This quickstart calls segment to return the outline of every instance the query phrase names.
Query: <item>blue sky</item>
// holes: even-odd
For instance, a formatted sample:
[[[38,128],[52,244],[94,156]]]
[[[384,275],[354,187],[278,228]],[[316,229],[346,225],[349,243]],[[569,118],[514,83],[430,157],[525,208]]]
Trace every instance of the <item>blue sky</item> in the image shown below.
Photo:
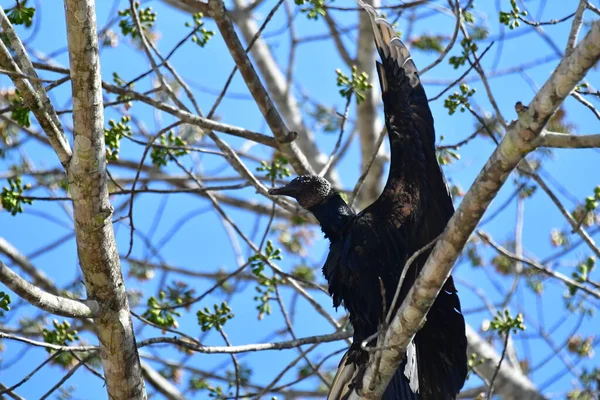
[[[136,228],[146,234],[154,229],[151,240],[155,244],[165,237],[172,238],[161,250],[161,257],[170,264],[200,271],[235,270],[236,259],[223,224],[205,199],[185,194],[163,196],[148,194],[136,199],[134,213]],[[209,110],[217,96],[203,89],[220,90],[234,64],[218,33],[204,49],[188,42],[172,58],[173,65],[192,87],[202,110]],[[69,217],[59,204],[39,202],[14,218],[5,212],[0,213],[0,234],[27,256],[71,232]],[[344,103],[335,84],[335,68],[344,68],[330,40],[300,45],[296,54],[295,75],[303,90],[320,103],[343,111]],[[599,184],[596,173],[599,157],[596,150],[556,150],[544,164],[543,173],[567,188],[570,195],[564,196],[555,185],[551,185],[570,210]],[[241,292],[230,301],[235,317],[224,327],[234,345],[262,342],[285,325],[276,305],[272,314],[259,323],[254,300],[254,284],[240,283]],[[550,229],[568,227],[556,208],[539,190],[525,205],[523,241],[526,255],[541,259],[557,250],[550,245]],[[497,61],[497,71],[555,54],[554,50],[529,26],[521,26],[515,33],[525,33],[500,45],[498,40],[482,62],[488,72]],[[528,327],[542,319],[549,328],[563,318],[563,285],[548,281],[542,302],[522,285],[511,305],[512,310],[525,309]],[[250,99],[244,83],[237,73],[229,92],[240,96],[225,98],[217,113],[223,122],[270,134],[256,106]],[[67,43],[62,3],[55,0],[43,3],[35,18],[41,18],[39,30],[29,45],[47,54],[63,49]],[[32,259],[35,265],[53,278],[58,285],[66,285],[81,276],[76,257],[75,242],[71,239]],[[118,47],[102,49],[102,78],[110,82],[114,71],[127,80],[147,70],[150,65],[127,39],[120,38]],[[493,149],[493,142],[479,139],[461,149],[461,159],[444,169],[449,180],[467,190]],[[490,84],[503,114],[509,120],[515,118],[514,105],[519,100],[527,105],[535,93],[521,74],[512,74],[490,79]],[[477,286],[494,302],[502,299],[483,268],[493,271],[491,266],[475,269],[463,262],[455,266],[463,309],[468,310],[481,306],[481,300],[460,281]],[[164,55],[190,31],[184,24],[192,18],[159,2],[148,2],[158,13],[159,48]],[[458,113],[450,117],[442,104],[446,95],[431,104],[438,137],[444,136],[444,143],[456,143],[472,133],[475,125],[471,115]],[[239,358],[253,368],[252,383],[267,384],[299,353],[293,351],[252,353]],[[45,351],[37,349],[22,353],[24,347],[4,340],[3,365],[17,358],[25,360],[10,368],[0,370],[0,381],[9,386],[47,357]],[[332,327],[299,298],[294,325],[298,336],[332,333]],[[264,34],[279,64],[286,67],[289,50],[289,34],[272,36],[286,27],[285,13],[280,9]],[[143,282],[127,279],[127,288],[144,291],[144,299],[156,293],[160,281],[184,280],[200,293],[212,284],[205,280],[178,277],[158,271],[154,280]],[[498,243],[513,239],[517,206],[513,203],[484,228]],[[598,122],[589,110],[570,98],[565,103],[568,119],[580,134],[598,133]],[[60,379],[61,373],[56,367],[45,367],[17,392],[28,398],[37,398]],[[78,371],[67,384],[76,385],[75,398],[102,399],[106,396],[100,380],[83,371]],[[358,141],[354,141],[348,153],[338,166],[344,188],[351,188],[360,174]],[[300,262],[318,266],[326,256],[327,243],[316,228],[316,236],[307,258],[287,257],[280,263],[287,271]],[[443,89],[435,80],[455,80],[464,70],[455,70],[445,62],[422,77],[430,98]],[[252,240],[259,241],[268,221],[227,206],[227,214],[248,234],[259,232]],[[415,23],[413,34],[451,34],[454,22],[449,17],[437,15]],[[152,134],[173,121],[163,114],[159,118],[148,108],[136,103],[131,111]],[[209,306],[226,298],[222,291],[217,291],[179,320],[181,330],[192,335],[201,334],[194,315],[199,306]],[[31,141],[25,146],[32,164],[41,169],[57,165],[57,158],[45,147]],[[531,338],[517,343],[518,355],[531,355],[534,366],[548,354],[548,348],[542,339]],[[526,2],[533,12],[532,18],[543,20],[562,17],[572,12],[573,5],[548,1],[543,15],[537,15],[538,1]],[[229,356],[195,354],[188,363],[204,369],[230,370]],[[499,33],[495,5],[484,1],[477,3],[476,17],[490,28],[492,38]],[[327,32],[325,25],[298,15],[294,24],[300,37]],[[556,358],[531,376],[535,383],[541,385],[566,367]],[[528,77],[540,88],[559,61],[554,60],[527,70]],[[560,50],[564,49],[570,27],[569,23],[544,28]],[[568,276],[573,265],[591,253],[582,245],[557,267]],[[320,149],[327,154],[333,149],[338,133],[317,132],[315,136]],[[564,373],[545,389],[547,393],[563,392],[571,388],[572,375]],[[469,84],[478,90],[472,103],[479,110],[491,111],[483,86],[477,81]],[[69,108],[69,84],[51,92],[58,110]],[[116,17],[112,2],[104,1],[98,3],[99,26]],[[127,222],[115,225],[120,254],[126,253],[129,239]],[[138,160],[144,148],[124,141],[121,152],[122,159]],[[157,262],[140,238],[136,236],[132,256]],[[560,325],[555,335],[559,346],[578,321],[572,317]],[[510,179],[490,208],[489,215],[514,192]],[[206,155],[203,159],[203,171],[221,169],[224,160]],[[584,337],[596,333],[598,318],[584,320],[579,332]],[[8,315],[14,321],[24,316],[36,316],[40,312],[30,307],[20,307]],[[356,12],[336,12],[334,17],[343,26],[355,24]],[[250,187],[230,194],[269,204]],[[156,347],[143,350],[175,360],[183,356],[171,350]],[[435,59],[436,55],[415,51],[414,60],[422,68]],[[467,320],[476,328],[490,315],[486,311],[467,315]],[[315,353],[323,356],[344,345],[337,343],[318,347]],[[160,336],[160,331],[146,326],[139,334],[138,339]],[[268,159],[271,151],[257,146],[250,151],[258,158]],[[204,344],[223,345],[219,334],[208,334]],[[17,153],[0,162],[0,172],[18,160]],[[496,283],[506,290],[512,283],[512,278],[495,277]],[[221,134],[235,148],[243,147],[243,141]],[[257,9],[261,20],[268,13],[273,1]],[[315,298],[328,309],[331,303],[325,295],[316,294]],[[314,388],[318,381],[312,377],[297,388]],[[55,60],[63,65],[68,65],[68,55],[62,51]],[[284,288],[282,292],[288,307],[294,294]],[[137,90],[149,89],[151,82],[147,79],[136,86]],[[105,120],[118,118],[119,113],[108,109]],[[355,35],[344,36],[345,43],[352,49]],[[598,72],[594,69],[588,77],[590,82],[597,82]],[[54,216],[67,226],[50,221],[42,213]],[[293,381],[296,373],[294,369],[281,382]],[[1,0],[2,8],[13,6],[13,0]],[[4,75],[0,80],[1,87],[11,86]],[[68,114],[62,117],[65,126],[72,125]],[[212,21],[206,20],[207,29],[217,30]],[[225,169],[219,176],[232,176],[231,169]],[[186,157],[183,163],[189,167],[193,164],[192,158]],[[116,176],[128,175],[124,170],[114,169]],[[174,224],[181,225],[175,235],[170,234]],[[404,32],[407,22],[403,19],[398,28]],[[493,253],[488,249],[483,253],[487,261]],[[84,334],[89,343],[95,343],[95,337]],[[123,262],[124,275],[129,271],[129,263]],[[127,8],[127,2],[121,1],[117,9]],[[113,198],[116,207],[126,200]],[[244,259],[252,254],[243,246]],[[593,359],[580,365],[598,365]],[[334,357],[327,365],[334,366],[338,359]],[[509,1],[503,1],[501,9],[507,9]],[[20,30],[26,39],[32,32]],[[469,386],[481,384],[476,380],[470,380]],[[340,6],[354,3],[338,1]],[[144,306],[134,310],[143,314]]]

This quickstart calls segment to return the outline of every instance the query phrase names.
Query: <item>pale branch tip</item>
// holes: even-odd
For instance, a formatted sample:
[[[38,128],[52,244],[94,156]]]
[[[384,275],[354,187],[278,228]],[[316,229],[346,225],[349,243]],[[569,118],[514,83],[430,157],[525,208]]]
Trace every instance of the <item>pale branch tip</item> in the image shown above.
[[[539,147],[562,148],[571,148],[575,149],[582,148],[600,148],[600,134],[582,135],[577,135],[545,131],[540,136],[535,144]]]
[[[99,313],[100,308],[97,302],[93,300],[76,300],[52,294],[45,291],[21,278],[17,273],[13,271],[0,260],[0,281],[15,293],[28,302],[38,308],[53,314],[73,318],[93,318]]]

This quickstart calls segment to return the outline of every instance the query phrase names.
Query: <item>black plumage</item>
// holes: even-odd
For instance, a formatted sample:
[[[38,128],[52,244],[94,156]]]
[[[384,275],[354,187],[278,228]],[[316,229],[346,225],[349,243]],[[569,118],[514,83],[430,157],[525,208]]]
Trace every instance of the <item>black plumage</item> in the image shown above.
[[[368,353],[360,348],[360,343],[376,332],[384,319],[380,283],[384,283],[386,308],[390,307],[402,271],[408,258],[440,235],[454,211],[452,201],[436,157],[434,124],[425,93],[410,55],[390,25],[378,16],[373,8],[360,2],[371,17],[376,43],[382,62],[377,64],[391,154],[389,176],[383,192],[375,202],[357,215],[325,179],[315,176],[300,176],[282,188],[272,190],[271,194],[287,195],[296,198],[299,204],[313,213],[330,243],[330,251],[323,269],[335,307],[342,305],[347,309],[354,331],[353,343],[341,364],[330,394],[329,399],[344,399],[356,384],[360,384],[360,375],[368,360]],[[437,400],[454,399],[464,384],[467,370],[465,327],[455,286],[450,276],[429,312],[426,322],[409,347],[406,358],[386,390],[384,399],[405,399]],[[400,299],[404,298],[429,255],[429,250],[418,257],[407,272],[401,291]]]

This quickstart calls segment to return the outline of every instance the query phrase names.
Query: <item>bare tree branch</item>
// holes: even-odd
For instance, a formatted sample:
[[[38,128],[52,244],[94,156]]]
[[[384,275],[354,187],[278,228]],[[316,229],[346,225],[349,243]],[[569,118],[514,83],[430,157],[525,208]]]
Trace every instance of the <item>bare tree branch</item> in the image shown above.
[[[313,135],[304,124],[300,108],[297,100],[288,86],[284,75],[274,59],[270,49],[261,37],[255,37],[260,30],[252,17],[251,13],[258,1],[248,6],[244,0],[235,0],[236,9],[226,12],[239,28],[246,43],[254,42],[251,53],[262,76],[274,103],[276,104],[291,131],[298,133],[295,143],[301,152],[314,170],[321,170],[327,160],[326,156],[319,151],[314,141]],[[162,0],[175,7],[193,13],[202,12],[210,16],[210,11],[207,3],[197,0]],[[327,177],[334,186],[340,187],[338,175],[331,169]]]
[[[344,331],[340,331],[332,334],[306,337],[282,342],[265,343],[234,346],[199,346],[187,340],[170,337],[157,337],[140,341],[138,347],[144,347],[150,345],[161,343],[174,343],[187,349],[203,353],[233,354],[249,352],[272,350],[279,350],[299,347],[303,345],[325,343],[346,339],[352,336],[351,332]]]
[[[186,338],[168,337],[164,336],[152,338],[140,341],[137,347],[140,348],[157,344],[172,343],[196,352],[208,354],[234,354],[251,352],[290,349],[309,344],[329,343],[346,339],[352,336],[352,333],[347,331],[340,331],[332,334],[304,337],[287,341],[266,343],[251,344],[235,346],[205,346],[196,344]],[[7,333],[0,332],[0,338],[5,339],[18,341],[36,346],[55,350],[79,352],[86,352],[99,350],[97,346],[62,346],[34,340]]]
[[[154,369],[147,363],[142,361],[141,366],[144,377],[152,387],[153,387],[167,399],[170,400],[184,400],[185,396],[167,379],[162,375]]]
[[[600,148],[600,134],[584,135],[575,135],[545,131],[539,136],[538,143],[535,144],[540,147],[567,148]]]
[[[91,318],[98,314],[99,308],[98,303],[93,300],[75,300],[56,295],[46,292],[34,285],[26,281],[0,261],[0,281],[18,295],[40,309],[57,315],[74,318]]]
[[[580,0],[579,4],[576,10],[569,35],[565,51],[565,55],[570,55],[574,48],[576,43],[583,20],[583,15],[587,7],[588,0]]]
[[[0,383],[0,392],[5,393],[10,397],[15,400],[24,400],[26,399],[22,397],[17,394],[12,390],[4,385],[5,384]]]
[[[192,114],[187,111],[180,109],[153,99],[146,95],[118,87],[107,83],[103,83],[103,87],[108,91],[114,93],[124,95],[143,102],[172,115],[187,123],[199,126],[199,127],[229,134],[246,139],[274,148],[278,148],[278,143],[271,137],[242,128],[225,124]],[[292,138],[287,138],[288,142],[291,142]]]
[[[305,126],[298,101],[293,94],[292,88],[288,87],[285,77],[264,40],[261,37],[257,38],[251,51],[252,56],[258,69],[263,77],[271,96],[291,130],[298,133],[296,143],[315,171],[321,170],[327,160],[326,156],[320,152],[314,140],[312,132]],[[233,0],[238,9],[232,12],[232,17],[244,37],[245,43],[250,43],[258,32],[258,26],[254,21],[245,0]],[[340,186],[339,178],[332,169],[327,177],[334,186]]]
[[[526,167],[521,169],[524,173],[531,177],[549,197],[572,227],[574,232],[577,232],[590,249],[595,253],[597,257],[600,257],[600,248],[598,247],[593,239],[586,231],[573,217],[556,196],[537,173],[535,173],[529,165],[525,163]]]
[[[318,279],[321,256],[315,217],[288,201],[268,197],[266,186],[288,180],[277,158],[268,174],[255,169],[271,156],[280,154],[281,141],[264,127],[252,128],[248,123],[267,120],[237,73],[238,60],[221,88],[209,60],[230,56],[216,31],[208,0],[162,0],[184,13],[158,11],[121,0],[95,1],[99,14],[108,16],[105,26],[97,29],[98,47],[93,43],[88,10],[68,8],[73,72],[61,65],[70,51],[64,38],[50,43],[38,35],[47,31],[48,6],[38,0],[0,9],[0,31],[8,54],[0,49],[0,73],[16,83],[0,91],[0,180],[11,179],[2,191],[0,253],[0,287],[4,280],[30,297],[13,301],[0,326],[0,338],[12,351],[1,367],[24,372],[6,386],[0,385],[0,396],[36,395],[26,382],[46,365],[59,363],[67,368],[54,369],[45,396],[54,397],[67,378],[80,398],[87,388],[73,382],[74,366],[83,366],[102,380],[121,374],[120,384],[139,387],[143,376],[153,395],[173,399],[207,397],[207,390],[225,399],[279,396],[286,400],[325,397],[333,362],[350,342],[346,318],[329,309],[327,288]],[[530,26],[508,30],[503,23],[485,25],[479,16],[497,14],[503,6],[489,2],[416,0],[382,7],[390,21],[398,23],[415,52],[429,57],[436,74],[453,74],[446,61],[451,56],[469,57],[458,80],[432,76],[423,83],[452,87],[458,82],[482,81],[487,92],[473,96],[466,108],[479,126],[438,149],[444,162],[468,147],[480,154],[491,145],[484,136],[502,123],[507,137],[470,193],[446,237],[435,253],[441,270],[422,278],[400,320],[409,336],[428,303],[471,226],[515,163],[520,174],[509,174],[514,187],[481,225],[493,220],[490,232],[510,231],[503,245],[476,235],[470,237],[454,279],[459,286],[474,293],[464,299],[463,312],[473,324],[466,331],[474,374],[459,398],[485,397],[493,381],[493,397],[512,399],[542,399],[543,393],[559,396],[590,390],[583,374],[588,351],[599,351],[600,340],[586,335],[595,322],[587,313],[598,306],[600,283],[584,254],[600,254],[595,238],[600,228],[589,225],[600,213],[581,208],[584,180],[563,182],[565,170],[554,176],[547,150],[524,158],[537,148],[600,148],[600,139],[593,124],[600,116],[595,104],[600,95],[585,79],[589,89],[569,90],[572,80],[589,62],[571,61],[566,72],[552,77],[554,91],[545,89],[510,127],[484,113],[506,108],[491,89],[512,79],[522,79],[537,93],[541,70],[574,52],[600,11],[587,0],[577,0],[552,17],[544,0],[536,11],[514,18],[535,28],[552,23],[557,29],[530,37]],[[269,95],[283,129],[314,171],[323,171],[326,164],[350,180],[357,173],[350,164],[368,159],[355,186],[340,185],[335,171],[326,176],[352,203],[370,171],[385,163],[385,130],[369,132],[368,126],[377,126],[379,94],[369,91],[370,107],[347,105],[343,116],[318,99],[334,84],[330,79],[315,89],[314,78],[326,77],[332,61],[370,73],[375,60],[370,30],[359,24],[360,7],[285,0],[218,0],[227,5],[227,48],[239,38],[233,52],[245,63],[252,59],[251,83]],[[232,344],[218,326],[198,335],[188,323],[195,307],[209,307],[222,301],[233,304],[234,320],[258,309],[259,320],[269,304],[272,314],[242,340],[232,337]],[[30,305],[39,303],[64,316],[63,297],[85,309],[88,297],[98,312],[93,318],[78,317],[73,330],[88,332],[81,342],[44,343],[41,332],[51,314]],[[471,328],[506,306],[523,313],[529,331],[507,339],[504,363],[500,363],[503,337]],[[544,233],[523,223],[536,210],[522,211],[535,187],[548,195],[552,221],[551,243],[557,250],[530,248]],[[124,284],[111,228],[134,223],[127,211],[134,197],[140,217],[133,259],[121,254]],[[573,135],[538,130],[567,91],[579,104],[566,102],[551,121],[569,125],[575,117],[571,109],[583,105],[592,112]],[[34,261],[57,256],[68,264],[76,233],[81,270],[68,268],[56,276]],[[53,152],[67,151],[48,140],[47,131],[60,133],[69,152],[72,139],[61,132],[75,133],[74,159],[56,167]],[[372,352],[396,360],[404,353],[384,327]],[[550,55],[535,57],[526,51],[503,58],[503,45],[535,46],[539,37],[553,49]],[[98,91],[97,54],[111,72],[136,76],[126,83],[118,77]],[[451,174],[471,161],[463,158],[448,169],[453,195],[463,198],[462,175]],[[565,309],[547,311],[566,286],[578,294],[565,300]],[[275,355],[281,360],[257,376],[256,360]],[[100,114],[107,118],[132,117],[113,130],[105,129]],[[150,320],[153,311],[175,316],[170,327]],[[377,197],[380,178],[367,182],[363,198]],[[497,61],[485,67],[480,61],[493,43]],[[104,361],[105,372],[83,362],[89,355]],[[329,161],[316,145],[335,142]],[[123,307],[125,287],[139,315]],[[135,64],[124,70],[121,63],[148,57],[151,65]],[[459,34],[476,41],[479,51],[460,43]],[[23,200],[31,200],[15,218],[8,213]],[[108,384],[110,398],[129,398],[126,389],[115,396],[114,384]],[[210,113],[203,115],[201,105],[218,95]],[[225,232],[213,235],[212,218],[222,224]],[[202,253],[178,251],[188,241]],[[508,219],[517,207],[516,237]],[[475,268],[481,276],[476,283],[464,278]],[[363,132],[371,152],[353,139]],[[173,126],[177,127],[158,144],[152,140]],[[118,158],[104,165],[104,147]],[[282,263],[268,257],[272,250],[285,256]],[[568,171],[588,163],[590,151]],[[33,365],[31,356],[52,353]],[[455,119],[439,114],[436,119],[450,124]],[[171,145],[179,137],[193,145]],[[86,286],[76,298],[64,293],[80,291],[82,281]],[[153,356],[144,355],[141,346],[150,346]],[[578,265],[574,278],[564,269]],[[556,151],[558,161],[572,151]],[[85,66],[76,61],[87,50]],[[221,332],[226,343],[212,343]],[[597,32],[589,51],[597,51]],[[19,242],[24,255],[7,241]],[[440,133],[450,135],[451,125],[445,125]],[[152,361],[137,365],[137,355]],[[164,58],[161,53],[163,45],[172,48]],[[179,352],[176,361],[167,359],[174,350]],[[187,83],[177,70],[191,74]],[[203,73],[193,73],[199,59]],[[158,295],[158,309],[149,304]],[[599,74],[590,70],[589,82]],[[84,0],[75,7],[94,4]],[[102,129],[108,142],[101,143]]]
[[[225,10],[225,6],[221,0],[209,0],[209,6],[211,11],[211,15],[215,20],[223,38],[227,45],[231,54],[235,61],[248,87],[254,98],[279,145],[280,149],[294,168],[298,174],[314,174],[314,170],[295,143],[290,143],[290,138],[295,138],[297,134],[289,131],[279,113],[272,102],[269,95],[263,86],[238,38],[231,21]]]
[[[21,42],[4,12],[0,6],[0,25],[7,36],[13,49],[14,49],[16,58],[14,61],[4,42],[0,42],[0,66],[8,71],[16,73],[18,75],[11,75],[11,78],[23,97],[25,103],[34,113],[57,155],[64,167],[68,163],[72,155],[71,150],[55,111],[39,79],[33,79],[29,82],[21,76],[25,75],[38,78],[34,69]]]
[[[31,277],[35,285],[48,292],[57,296],[58,290],[52,281],[41,271],[33,265],[27,257],[20,252],[10,243],[0,236],[0,252],[6,255],[26,273]]]
[[[348,67],[352,67],[355,63],[355,61],[350,55],[343,42],[338,29],[336,22],[330,13],[326,13],[323,18],[330,32],[331,37],[341,58],[345,62]]]
[[[563,282],[568,285],[576,287],[596,298],[600,299],[600,293],[562,274],[544,266],[538,262],[520,257],[497,244],[485,233],[481,231],[477,231],[477,235],[485,242],[491,245],[496,251],[514,261],[528,264],[538,270],[554,278]]]
[[[426,67],[419,71],[419,75],[422,75],[436,66],[441,62],[442,62],[446,55],[451,51],[454,46],[457,39],[462,17],[462,12],[459,0],[457,0],[453,6],[454,11],[456,18],[455,28],[448,44],[440,54],[436,60]]]

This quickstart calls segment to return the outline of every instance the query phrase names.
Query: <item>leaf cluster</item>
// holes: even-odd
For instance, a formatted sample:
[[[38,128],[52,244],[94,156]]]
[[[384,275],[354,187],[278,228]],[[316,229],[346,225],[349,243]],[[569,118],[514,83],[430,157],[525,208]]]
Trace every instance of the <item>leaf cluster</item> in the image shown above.
[[[218,330],[222,329],[226,322],[234,317],[234,315],[231,311],[231,309],[227,302],[222,302],[220,306],[216,304],[213,305],[214,312],[207,307],[197,312],[197,318],[203,332],[205,332],[213,328],[213,327]]]
[[[580,357],[587,357],[591,358],[594,353],[594,337],[590,336],[584,339],[581,335],[577,335],[570,337],[567,343],[567,347],[570,352]]]
[[[444,50],[442,43],[443,37],[442,35],[430,35],[424,34],[412,41],[412,45],[416,48],[424,51],[428,51],[440,53]]]
[[[462,52],[460,56],[451,56],[448,61],[450,65],[457,69],[462,66],[466,63],[470,54],[475,53],[478,49],[477,45],[472,38],[463,38],[461,41]]]
[[[56,318],[53,322],[54,329],[50,330],[44,328],[42,332],[44,342],[51,344],[62,346],[66,346],[70,343],[79,340],[78,331],[71,329],[70,323],[66,320],[61,323]],[[73,364],[74,358],[70,352],[63,352],[56,357],[55,357],[53,361],[58,364],[65,367]],[[47,352],[53,354],[56,350],[46,348]]]
[[[148,309],[144,312],[143,317],[149,321],[157,325],[168,328],[172,327],[177,328],[178,324],[176,317],[180,317],[181,313],[172,308],[173,305],[178,305],[183,303],[185,300],[179,297],[173,299],[167,298],[167,294],[161,290],[158,297],[151,296],[147,302]]]
[[[504,312],[498,311],[496,316],[494,318],[490,323],[490,329],[494,330],[501,334],[508,334],[511,330],[515,333],[525,330],[524,322],[524,318],[522,313],[518,313],[516,317],[512,317],[508,309],[505,309]]]
[[[259,172],[267,172],[266,176],[270,181],[274,181],[279,178],[279,179],[291,176],[289,168],[287,167],[288,163],[287,159],[281,155],[276,155],[270,164],[265,161],[261,161],[261,165],[255,169]]]
[[[267,315],[271,315],[271,305],[270,307],[271,294],[275,293],[275,288],[279,280],[274,276],[270,278],[264,274],[264,270],[269,261],[274,260],[281,260],[282,258],[280,249],[275,249],[271,240],[266,243],[264,254],[258,253],[248,259],[253,273],[258,278],[258,284],[255,289],[258,294],[254,298],[254,300],[258,301],[257,309],[259,312],[258,319],[261,320]]]
[[[131,8],[118,11],[118,15],[122,17],[119,23],[119,26],[123,35],[126,36],[131,35],[132,38],[136,38],[139,35],[137,27],[131,13]],[[151,7],[148,7],[144,9],[140,9],[140,2],[135,2],[134,7],[138,15],[139,22],[141,27],[144,31],[151,29],[156,21],[157,13],[153,11]]]
[[[326,16],[325,4],[325,0],[294,0],[296,5],[303,5],[307,4],[307,7],[301,8],[301,12],[306,13],[308,19],[318,20],[319,16]]]
[[[337,80],[336,78],[337,86],[341,88],[339,92],[342,97],[349,99],[354,93],[358,104],[360,104],[365,98],[364,92],[373,87],[371,83],[369,83],[369,75],[365,72],[358,73],[357,65],[353,65],[351,75],[350,78],[342,72],[341,69],[336,69]]]
[[[33,18],[36,10],[35,7],[26,7],[27,0],[23,1],[17,1],[15,6],[11,8],[5,10],[9,21],[15,25],[23,25],[28,28],[31,27]]]
[[[189,389],[193,392],[202,391],[200,390],[205,390],[209,391],[209,397],[220,399],[224,398],[225,394],[221,386],[214,386],[208,383],[204,378],[199,378],[195,377],[189,380]]]
[[[578,265],[572,275],[573,280],[579,283],[585,283],[589,281],[589,275],[595,267],[595,257],[591,256],[588,259]],[[572,285],[569,285],[569,293],[572,297],[577,292],[578,288]]]
[[[12,105],[11,119],[20,126],[25,127],[31,127],[31,121],[30,114],[31,110],[27,107],[23,106],[23,99],[18,90],[15,90],[14,95],[10,96],[10,102]]]
[[[511,8],[508,12],[500,11],[499,16],[499,22],[504,25],[508,26],[511,30],[515,28],[520,26],[520,18],[528,15],[527,11],[521,11],[517,4],[516,0],[510,0]]]
[[[215,32],[207,29],[203,28],[204,24],[203,20],[203,13],[200,12],[193,14],[193,19],[194,33],[191,38],[192,42],[202,47],[206,45],[212,36],[214,36]],[[187,22],[185,27],[191,27],[192,23]]]
[[[448,97],[444,102],[444,107],[448,109],[449,115],[453,115],[458,108],[462,113],[463,112],[470,107],[469,98],[474,95],[476,91],[474,88],[471,88],[466,84],[463,83],[459,85],[460,92],[455,92]]]
[[[183,149],[187,144],[185,140],[180,137],[175,135],[171,130],[168,135],[162,134],[159,139],[161,146],[159,147],[155,146],[151,152],[151,158],[153,165],[160,167],[161,166],[166,166],[168,161],[166,157],[180,157],[189,153],[188,149]]]
[[[436,150],[437,159],[439,164],[442,165],[446,165],[450,164],[455,160],[460,160],[460,155],[456,150],[449,148],[441,148],[443,149]]]
[[[2,291],[0,291],[0,316],[1,318],[4,314],[4,310],[6,312],[10,311],[10,307],[11,299],[9,294]]]
[[[8,211],[14,216],[18,213],[23,213],[23,204],[33,204],[32,200],[23,197],[23,192],[31,188],[30,184],[22,185],[22,181],[20,176],[16,176],[8,179],[9,187],[3,187],[2,193],[0,195],[0,201],[4,209]]]
[[[110,161],[118,160],[119,155],[120,141],[124,136],[129,136],[131,133],[131,127],[128,125],[131,120],[130,116],[123,116],[120,122],[116,122],[112,119],[108,121],[109,129],[104,128],[106,151],[106,159]]]

